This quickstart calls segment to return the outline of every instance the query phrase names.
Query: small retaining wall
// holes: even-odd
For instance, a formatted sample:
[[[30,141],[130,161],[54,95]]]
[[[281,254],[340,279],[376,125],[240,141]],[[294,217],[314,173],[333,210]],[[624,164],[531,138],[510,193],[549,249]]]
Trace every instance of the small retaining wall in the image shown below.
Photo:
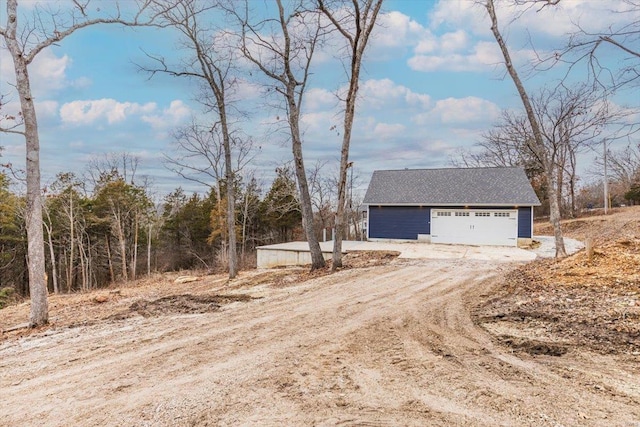
[[[265,247],[261,248],[257,248],[257,268],[271,268],[279,266],[307,265],[312,263],[311,256],[308,247],[306,250],[284,249],[279,249]],[[328,260],[332,258],[332,251],[322,251],[323,259]]]

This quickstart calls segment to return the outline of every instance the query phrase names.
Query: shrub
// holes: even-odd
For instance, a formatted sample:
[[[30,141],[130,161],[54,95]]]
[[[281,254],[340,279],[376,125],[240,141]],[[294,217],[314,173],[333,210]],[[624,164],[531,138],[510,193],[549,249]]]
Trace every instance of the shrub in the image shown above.
[[[2,309],[9,305],[15,301],[15,289],[10,287],[6,287],[4,288],[0,288],[0,309]]]

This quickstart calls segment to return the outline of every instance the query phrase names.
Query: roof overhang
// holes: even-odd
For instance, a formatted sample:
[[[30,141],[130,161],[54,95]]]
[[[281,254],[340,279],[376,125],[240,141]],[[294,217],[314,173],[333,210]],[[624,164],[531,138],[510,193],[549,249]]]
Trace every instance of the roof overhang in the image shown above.
[[[540,204],[536,204],[534,205],[530,204],[508,203],[510,204],[500,203],[473,203],[469,202],[451,203],[376,203],[372,202],[370,203],[363,203],[363,205],[368,206],[410,206],[433,207],[461,207],[459,206],[468,207],[503,207],[536,206],[540,206]]]

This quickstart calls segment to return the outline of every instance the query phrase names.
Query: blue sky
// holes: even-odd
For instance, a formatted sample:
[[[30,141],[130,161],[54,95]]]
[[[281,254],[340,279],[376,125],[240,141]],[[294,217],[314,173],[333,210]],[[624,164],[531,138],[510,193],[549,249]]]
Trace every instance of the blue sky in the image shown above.
[[[498,48],[490,33],[486,12],[471,1],[444,0],[438,1],[387,0],[365,62],[351,152],[363,188],[373,170],[449,166],[449,159],[458,147],[471,147],[498,117],[502,109],[521,108],[512,80],[505,77]],[[163,166],[163,156],[173,154],[172,130],[189,122],[192,115],[203,116],[194,87],[184,79],[157,76],[152,79],[137,70],[136,63],[145,63],[144,51],[179,60],[176,35],[169,30],[104,26],[84,29],[41,53],[30,69],[40,126],[43,185],[51,182],[57,173],[70,170],[81,174],[90,159],[107,153],[126,151],[141,158],[138,174],[150,177],[158,194],[167,193],[180,186],[190,191],[202,188],[179,178]],[[500,9],[501,24],[517,65],[525,71],[534,55],[532,44],[541,55],[561,47],[567,33],[574,30],[574,22],[594,31],[615,23],[622,17],[610,11],[621,6],[617,1],[563,0],[557,8],[526,12],[506,28],[516,9]],[[308,168],[316,161],[326,162],[325,174],[336,172],[340,138],[331,127],[342,122],[334,93],[345,84],[339,64],[332,58],[333,52],[325,49],[315,65],[306,100],[303,120],[305,157]],[[281,113],[267,108],[254,83],[247,81],[241,92],[248,117],[241,125],[261,149],[247,169],[268,185],[276,166],[291,157],[289,147],[265,125]],[[5,146],[0,163],[10,162],[19,169],[24,165],[24,143],[20,137],[0,134],[0,146]],[[18,106],[10,84],[13,79],[12,63],[4,47],[0,52],[0,90],[8,99],[7,114]],[[565,70],[556,69],[542,73],[528,73],[525,82],[530,92],[544,84],[555,84]],[[639,107],[637,89],[620,94],[611,101],[622,107]],[[575,81],[585,80],[587,69],[580,65],[569,77]],[[32,12],[33,0],[21,5],[24,16]],[[2,25],[6,22],[6,2],[0,0]],[[611,48],[606,60],[614,64],[619,58]],[[588,155],[584,156],[582,171],[590,167]]]

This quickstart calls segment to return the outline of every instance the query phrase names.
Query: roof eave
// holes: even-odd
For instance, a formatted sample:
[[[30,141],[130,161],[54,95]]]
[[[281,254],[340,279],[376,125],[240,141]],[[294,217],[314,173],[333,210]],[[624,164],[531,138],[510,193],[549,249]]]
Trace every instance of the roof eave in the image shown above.
[[[479,207],[503,207],[526,206],[539,206],[542,204],[539,202],[533,204],[528,202],[526,203],[476,203],[470,202],[448,203],[431,203],[427,202],[405,203],[391,203],[369,202],[363,202],[363,205],[370,206],[427,206],[450,207],[460,206]]]

